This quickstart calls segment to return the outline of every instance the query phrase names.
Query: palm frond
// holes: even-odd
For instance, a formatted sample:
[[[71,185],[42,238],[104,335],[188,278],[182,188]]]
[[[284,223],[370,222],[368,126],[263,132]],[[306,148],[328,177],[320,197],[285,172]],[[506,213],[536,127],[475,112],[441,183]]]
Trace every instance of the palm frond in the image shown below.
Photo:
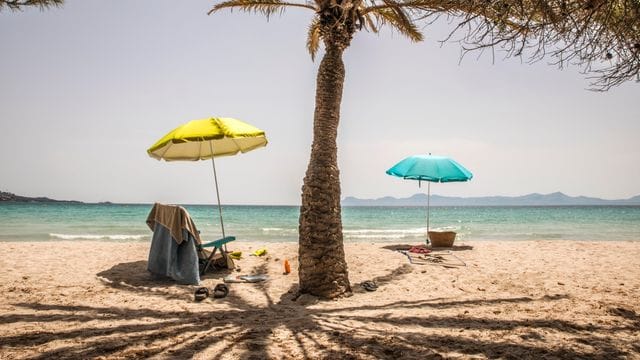
[[[384,5],[373,6],[364,8],[363,11],[363,15],[368,19],[370,14],[377,19],[378,27],[388,25],[414,42],[419,42],[423,40],[423,35],[414,21],[407,13],[406,8],[410,9],[413,7],[407,3],[400,3],[390,0],[384,0]]]
[[[425,12],[426,11],[445,11],[457,8],[464,5],[448,1],[436,0],[401,0],[383,1],[380,3],[374,0],[371,4],[363,9],[363,13],[368,13],[378,11],[376,10],[393,7],[404,8]]]
[[[26,7],[38,7],[42,10],[52,7],[58,7],[63,6],[64,0],[0,0],[0,11],[5,7],[9,8],[10,10],[17,11],[22,9]]]
[[[224,9],[238,9],[245,12],[253,12],[262,14],[268,17],[277,12],[282,13],[287,7],[297,7],[304,8],[316,11],[315,7],[306,3],[293,3],[276,0],[228,0],[220,3],[214,6],[208,13],[208,15]]]
[[[378,33],[378,29],[376,24],[374,22],[371,15],[369,14],[365,14],[367,15],[363,15],[364,21],[363,26],[364,24],[365,29],[374,33]]]
[[[315,60],[315,56],[319,48],[321,36],[320,27],[320,21],[318,17],[314,17],[309,27],[308,31],[307,44],[307,48],[310,54],[313,62]]]

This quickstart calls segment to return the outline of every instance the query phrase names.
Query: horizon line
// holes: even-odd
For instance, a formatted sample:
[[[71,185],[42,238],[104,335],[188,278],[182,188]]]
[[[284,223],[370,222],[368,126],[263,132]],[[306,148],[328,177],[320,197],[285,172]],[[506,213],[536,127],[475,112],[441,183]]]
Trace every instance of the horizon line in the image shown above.
[[[588,198],[597,200],[612,201],[623,201],[632,199],[640,195],[633,195],[627,198],[623,198],[609,199],[583,195],[578,195],[574,196],[568,195],[561,191],[546,193],[533,192],[520,195],[491,195],[469,196],[455,196],[431,194],[432,197],[437,196],[446,198],[467,199],[489,198],[493,197],[516,198],[532,195],[539,195],[546,196],[556,194],[560,194],[572,198]],[[106,204],[129,205],[151,205],[159,201],[139,202],[115,202],[107,200],[99,201],[65,200],[54,199],[46,196],[25,196],[5,191],[0,191],[0,193],[5,193],[20,197],[31,199],[46,199],[51,201],[16,201],[19,202],[31,203],[40,202],[63,202],[89,204]],[[346,196],[340,199],[341,203],[348,198],[367,201],[374,201],[386,198],[391,198],[400,200],[409,199],[417,195],[428,195],[422,192],[418,192],[406,197],[397,197],[386,195],[374,198],[361,198],[354,196]],[[227,204],[221,204],[227,206],[301,206],[301,203],[265,204],[256,203],[252,204],[246,203],[231,203]],[[182,205],[218,205],[213,201],[212,203],[191,203]],[[8,200],[6,201],[0,201],[0,203],[5,202],[17,202]],[[466,206],[464,205],[455,205],[458,206]],[[468,206],[475,206],[473,205],[465,205]]]

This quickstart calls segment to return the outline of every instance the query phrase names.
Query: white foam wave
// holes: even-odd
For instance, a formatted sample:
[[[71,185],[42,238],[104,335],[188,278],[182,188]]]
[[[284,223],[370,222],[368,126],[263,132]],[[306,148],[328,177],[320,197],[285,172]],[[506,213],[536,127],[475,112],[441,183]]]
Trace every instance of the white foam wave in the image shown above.
[[[404,238],[409,239],[419,237],[425,237],[427,232],[427,227],[419,227],[421,228],[397,229],[363,229],[343,230],[344,238],[353,239],[364,239],[362,240],[371,239],[402,239]],[[268,228],[261,228],[261,231],[265,234],[292,234],[297,233],[297,229],[293,228],[286,228],[270,227]],[[448,230],[457,231],[456,227],[442,227],[438,228],[432,228],[432,230],[436,230],[443,231]]]
[[[347,233],[346,238],[351,239],[401,239],[409,237],[405,234],[390,234],[382,235],[376,234],[358,235],[348,234]]]
[[[285,228],[261,228],[262,232],[267,233],[275,232],[280,233],[292,233],[297,232],[297,229]]]
[[[385,235],[389,234],[391,235],[396,234],[403,235],[422,234],[426,234],[427,228],[415,228],[413,229],[371,229],[349,230],[343,230],[343,234],[356,235],[365,235],[370,234]]]
[[[140,240],[149,236],[147,235],[128,235],[120,234],[112,235],[90,234],[62,234],[50,233],[49,236],[50,238],[66,240]]]
[[[459,227],[447,226],[443,226],[445,227],[431,228],[432,231],[459,231],[460,229]]]

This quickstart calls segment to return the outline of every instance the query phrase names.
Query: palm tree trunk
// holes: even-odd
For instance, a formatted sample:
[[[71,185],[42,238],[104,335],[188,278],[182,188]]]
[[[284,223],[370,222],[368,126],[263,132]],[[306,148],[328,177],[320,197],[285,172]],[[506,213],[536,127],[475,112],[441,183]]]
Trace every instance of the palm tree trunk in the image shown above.
[[[345,73],[342,57],[343,50],[337,46],[328,46],[318,69],[314,121],[314,134],[310,158],[302,190],[302,202],[299,227],[299,265],[300,293],[307,293],[325,298],[332,298],[351,291],[344,251],[341,218],[339,171],[337,161],[337,132],[340,115],[340,109]]]

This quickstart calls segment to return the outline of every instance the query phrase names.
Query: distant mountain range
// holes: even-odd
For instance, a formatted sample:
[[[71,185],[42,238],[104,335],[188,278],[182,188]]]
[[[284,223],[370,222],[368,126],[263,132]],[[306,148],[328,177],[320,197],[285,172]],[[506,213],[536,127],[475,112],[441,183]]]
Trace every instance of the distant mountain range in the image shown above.
[[[628,199],[610,200],[583,196],[573,197],[560,192],[548,194],[542,194],[534,193],[526,195],[513,197],[501,196],[471,197],[451,197],[436,195],[431,195],[430,206],[578,206],[601,205],[631,205],[640,206],[640,195]],[[376,199],[361,199],[353,197],[346,197],[341,202],[343,206],[425,206],[427,202],[427,194],[419,193],[407,198],[397,198],[388,196]],[[84,204],[80,201],[58,200],[43,197],[28,197],[16,195],[12,193],[0,191],[0,202],[48,203],[52,202],[63,203],[71,203]],[[100,204],[110,204],[110,202],[104,202]]]
[[[604,205],[640,205],[640,195],[628,199],[612,200],[581,196],[573,197],[560,192],[556,192],[549,194],[542,194],[534,193],[526,195],[513,197],[503,196],[469,197],[451,197],[436,195],[432,195],[430,201],[430,206],[573,206]],[[427,203],[427,194],[419,193],[407,198],[397,198],[388,196],[376,199],[361,199],[353,197],[347,197],[342,200],[342,206],[425,206]]]

